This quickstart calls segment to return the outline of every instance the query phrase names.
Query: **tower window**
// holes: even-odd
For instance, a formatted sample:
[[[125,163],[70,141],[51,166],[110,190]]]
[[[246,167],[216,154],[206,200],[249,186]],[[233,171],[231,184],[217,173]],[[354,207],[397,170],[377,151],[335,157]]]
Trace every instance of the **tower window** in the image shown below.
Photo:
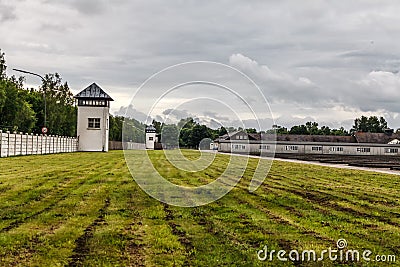
[[[149,140],[152,141],[153,141],[153,137],[149,137]]]
[[[79,99],[78,102],[78,106],[92,106],[107,107],[109,103],[109,102],[103,99],[97,100],[90,99],[92,100]]]
[[[95,129],[100,129],[100,118],[88,118],[88,128]]]

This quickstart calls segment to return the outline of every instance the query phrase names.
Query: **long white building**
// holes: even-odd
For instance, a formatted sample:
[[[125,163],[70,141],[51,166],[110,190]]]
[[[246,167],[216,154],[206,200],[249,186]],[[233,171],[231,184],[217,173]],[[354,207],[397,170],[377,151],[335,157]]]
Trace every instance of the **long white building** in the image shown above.
[[[214,141],[214,146],[221,152],[237,153],[258,155],[261,154],[287,153],[306,154],[328,154],[351,155],[400,155],[400,145],[393,141],[398,137],[394,134],[384,134],[360,133],[353,136],[319,136],[279,135],[247,134],[246,132],[241,131],[225,135]],[[358,140],[363,141],[377,141],[375,142],[358,142]]]

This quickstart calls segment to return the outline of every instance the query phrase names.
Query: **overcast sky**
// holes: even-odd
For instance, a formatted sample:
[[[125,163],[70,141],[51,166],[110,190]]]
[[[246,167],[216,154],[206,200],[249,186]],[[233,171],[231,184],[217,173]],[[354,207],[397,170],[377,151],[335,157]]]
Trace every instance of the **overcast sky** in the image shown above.
[[[76,93],[95,81],[116,100],[112,104],[112,113],[118,112],[122,106],[128,106],[135,91],[151,75],[171,65],[189,61],[214,61],[229,65],[245,73],[258,84],[269,103],[275,120],[280,125],[289,126],[311,120],[334,127],[344,126],[350,128],[355,117],[363,114],[385,116],[392,128],[400,128],[400,15],[400,3],[395,1],[204,1],[52,0],[0,0],[0,47],[6,54],[9,75],[16,74],[10,69],[19,68],[43,74],[58,72]],[[164,106],[165,112],[159,111],[160,116],[167,114],[169,109],[176,109],[175,116],[190,114],[227,124],[233,123],[236,119],[226,115],[215,105],[174,105]],[[37,86],[40,82],[33,77],[27,77],[27,85]],[[241,95],[251,102],[253,95],[244,91]],[[143,116],[144,109],[136,106],[137,117]],[[188,99],[191,90],[183,92]],[[209,97],[213,94],[205,90]]]

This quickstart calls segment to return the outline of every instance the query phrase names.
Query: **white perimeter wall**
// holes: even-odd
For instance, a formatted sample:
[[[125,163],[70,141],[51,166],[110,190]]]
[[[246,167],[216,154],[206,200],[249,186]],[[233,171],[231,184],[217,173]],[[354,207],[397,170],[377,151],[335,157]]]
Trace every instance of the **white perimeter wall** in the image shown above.
[[[68,152],[76,152],[78,143],[77,138],[57,136],[37,135],[30,134],[16,133],[4,132],[0,131],[0,157],[4,157],[24,155],[29,155],[48,154]]]

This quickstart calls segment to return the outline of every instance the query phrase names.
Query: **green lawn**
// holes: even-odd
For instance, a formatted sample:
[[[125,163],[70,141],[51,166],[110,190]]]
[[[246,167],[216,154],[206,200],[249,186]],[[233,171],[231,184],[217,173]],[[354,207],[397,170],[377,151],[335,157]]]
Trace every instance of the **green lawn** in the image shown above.
[[[161,203],[145,194],[134,181],[129,172],[122,151],[113,151],[108,153],[75,153],[39,156],[29,156],[0,159],[0,266],[7,266],[296,266],[364,266],[365,262],[354,263],[348,262],[279,262],[275,256],[274,261],[259,261],[256,253],[267,244],[269,250],[314,250],[321,251],[330,247],[336,248],[336,240],[343,237],[348,241],[348,249],[371,250],[374,254],[397,255],[397,264],[370,262],[368,266],[400,266],[400,177],[375,173],[282,162],[276,161],[263,185],[251,194],[247,189],[258,159],[252,159],[239,184],[223,198],[209,205],[193,208],[180,208]],[[225,155],[218,155],[210,167],[198,173],[190,173],[178,170],[166,161],[161,151],[151,151],[150,156],[156,168],[176,184],[198,185],[208,183],[221,173],[229,157]],[[198,157],[198,151],[183,151],[190,160]],[[139,162],[142,153],[136,151]]]

